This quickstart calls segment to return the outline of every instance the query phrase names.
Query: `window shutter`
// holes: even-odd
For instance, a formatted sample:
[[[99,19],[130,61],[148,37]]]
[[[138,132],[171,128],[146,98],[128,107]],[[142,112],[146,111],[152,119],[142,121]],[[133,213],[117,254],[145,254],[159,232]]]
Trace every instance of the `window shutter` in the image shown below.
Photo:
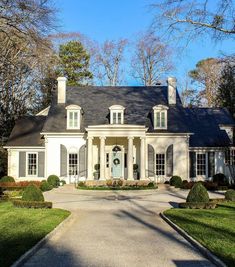
[[[173,174],[173,144],[171,145],[167,148],[166,155],[167,170],[166,172],[167,176],[172,176]]]
[[[189,151],[191,152],[189,152],[190,160],[190,178],[195,178],[196,176],[196,152]]]
[[[65,146],[61,144],[60,149],[60,176],[67,176],[67,150]]]
[[[213,152],[209,152],[208,155],[208,177],[212,177],[215,173],[215,153]]]
[[[83,145],[79,150],[79,176],[86,176],[86,145]]]
[[[45,176],[44,172],[45,168],[44,165],[45,167],[45,152],[38,152],[38,175],[39,177],[43,177]]]
[[[19,177],[26,177],[26,152],[19,152]]]
[[[152,145],[148,144],[148,177],[154,176],[154,149]]]

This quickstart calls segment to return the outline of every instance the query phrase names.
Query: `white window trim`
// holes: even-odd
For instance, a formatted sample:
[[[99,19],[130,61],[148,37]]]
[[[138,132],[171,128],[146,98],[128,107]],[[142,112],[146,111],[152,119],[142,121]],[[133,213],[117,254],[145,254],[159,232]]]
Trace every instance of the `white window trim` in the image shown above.
[[[80,129],[81,117],[81,107],[77,105],[70,105],[66,107],[67,113],[67,129]],[[73,126],[72,128],[69,124],[69,119],[71,111],[72,112],[74,113],[77,112],[77,126],[75,127]]]
[[[164,152],[160,153],[162,152],[156,153],[155,151],[154,154],[155,152],[154,157],[155,162],[154,167],[155,171],[154,175],[158,176],[156,177],[162,177],[160,178],[165,177],[166,177],[166,153]],[[157,157],[156,155],[158,154],[164,154],[164,175],[157,175],[156,161]]]
[[[208,153],[204,151],[200,151],[196,152],[196,177],[200,177],[205,179],[208,178]],[[197,161],[198,155],[199,154],[204,154],[206,155],[205,159],[206,161],[205,165],[206,164],[205,168],[206,170],[206,174],[204,175],[198,175]]]
[[[125,108],[123,106],[119,105],[114,105],[110,107],[109,106],[110,114],[110,124],[115,124],[113,125],[120,124],[124,124],[124,112]],[[121,113],[121,123],[115,123],[114,120],[114,114],[116,113]]]
[[[167,129],[167,125],[168,127],[167,123],[168,119],[167,118],[167,112],[168,114],[167,110],[169,109],[167,106],[163,105],[158,105],[153,107],[154,117],[153,119],[154,129]],[[164,112],[165,116],[165,125],[163,128],[161,125],[161,112]],[[156,117],[158,112],[160,112],[160,127],[157,127],[156,122]]]
[[[38,177],[38,152],[32,151],[30,152],[26,152],[26,177]],[[31,154],[36,154],[36,174],[34,175],[30,175],[28,172],[28,155]]]

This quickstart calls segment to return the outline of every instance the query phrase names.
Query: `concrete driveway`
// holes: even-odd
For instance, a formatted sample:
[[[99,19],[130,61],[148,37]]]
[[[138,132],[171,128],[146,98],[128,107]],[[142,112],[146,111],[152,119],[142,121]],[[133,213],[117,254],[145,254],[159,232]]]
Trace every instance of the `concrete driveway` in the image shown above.
[[[118,191],[114,192],[100,191],[86,191],[78,190],[69,185],[67,185],[49,192],[45,193],[46,200],[54,202],[54,207],[67,209],[72,211],[72,218],[62,231],[59,232],[33,256],[25,263],[25,267],[33,266],[36,267],[40,266],[55,267],[62,266],[71,267],[79,266],[86,267],[90,266],[97,267],[137,267],[188,266],[214,266],[183,238],[159,217],[159,212],[167,208],[173,207],[176,203],[184,200],[188,192],[176,189],[168,189],[164,187],[157,190],[141,191]]]

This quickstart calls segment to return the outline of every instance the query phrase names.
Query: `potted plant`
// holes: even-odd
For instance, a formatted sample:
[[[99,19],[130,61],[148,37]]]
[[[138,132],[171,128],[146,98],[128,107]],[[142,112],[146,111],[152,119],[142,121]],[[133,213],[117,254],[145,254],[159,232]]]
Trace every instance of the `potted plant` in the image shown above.
[[[96,179],[97,181],[100,177],[100,164],[95,164],[94,166],[95,172],[93,173],[95,181]]]
[[[139,164],[133,164],[133,172],[134,180],[138,180],[139,178],[138,165]]]

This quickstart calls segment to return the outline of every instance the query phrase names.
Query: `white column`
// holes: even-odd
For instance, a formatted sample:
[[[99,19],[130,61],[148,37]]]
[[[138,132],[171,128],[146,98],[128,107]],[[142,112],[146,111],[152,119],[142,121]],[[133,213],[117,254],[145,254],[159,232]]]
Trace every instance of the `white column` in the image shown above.
[[[133,141],[134,137],[128,137],[128,180],[133,180]]]
[[[145,179],[146,177],[145,178],[146,172],[145,174],[146,165],[145,167],[146,161],[146,152],[145,148],[146,144],[145,140],[146,141],[145,137],[141,137],[140,140],[141,140],[140,149],[140,179]]]
[[[103,137],[100,137],[100,178],[101,180],[105,180],[105,139],[107,138]]]
[[[92,143],[93,137],[88,137],[88,145],[87,154],[88,152],[87,159],[87,178],[88,180],[92,180],[94,179],[93,174],[93,141]]]

